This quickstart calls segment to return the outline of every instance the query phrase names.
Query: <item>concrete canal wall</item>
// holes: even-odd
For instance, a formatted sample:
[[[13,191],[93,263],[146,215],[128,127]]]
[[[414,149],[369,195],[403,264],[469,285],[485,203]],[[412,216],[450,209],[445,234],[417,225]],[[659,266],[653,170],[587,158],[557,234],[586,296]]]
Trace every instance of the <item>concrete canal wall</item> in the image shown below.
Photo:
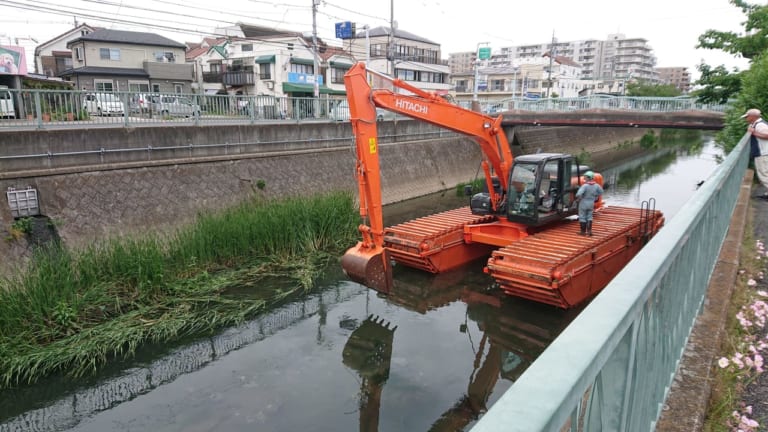
[[[349,123],[319,123],[298,125],[174,127],[13,132],[0,134],[0,188],[37,189],[41,214],[49,217],[66,243],[75,247],[109,236],[151,231],[168,231],[192,220],[197,213],[229,207],[256,194],[271,198],[292,195],[307,195],[330,190],[356,191],[352,134]],[[478,174],[481,152],[473,140],[415,121],[384,122],[379,129],[384,202],[391,203],[440,191],[472,179]],[[645,131],[634,129],[555,128],[525,128],[507,133],[517,154],[537,151],[573,153],[595,150],[593,161],[625,156],[615,151],[622,142],[639,138]],[[9,205],[4,201],[0,207],[0,235],[7,240],[0,242],[0,256],[7,267],[30,253],[25,239],[12,240],[10,226],[14,222]]]

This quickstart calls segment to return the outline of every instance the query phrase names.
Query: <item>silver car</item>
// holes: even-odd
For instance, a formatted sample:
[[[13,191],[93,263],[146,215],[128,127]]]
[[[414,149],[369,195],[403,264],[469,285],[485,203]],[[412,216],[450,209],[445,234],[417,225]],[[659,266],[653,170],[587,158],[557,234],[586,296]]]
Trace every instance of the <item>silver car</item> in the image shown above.
[[[185,97],[169,96],[159,96],[153,104],[153,111],[162,116],[185,117],[200,116],[201,110],[200,106],[194,103],[189,99]]]

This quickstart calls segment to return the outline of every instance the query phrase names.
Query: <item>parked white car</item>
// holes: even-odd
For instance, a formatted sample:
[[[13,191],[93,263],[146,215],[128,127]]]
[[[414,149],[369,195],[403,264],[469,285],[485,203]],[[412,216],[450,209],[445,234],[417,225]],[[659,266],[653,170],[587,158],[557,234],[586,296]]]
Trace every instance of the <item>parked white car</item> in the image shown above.
[[[13,98],[7,86],[0,86],[0,118],[15,118],[15,107]]]
[[[330,120],[339,121],[344,121],[350,119],[350,110],[349,105],[347,100],[341,100],[332,107],[331,108],[328,114]]]
[[[157,102],[160,96],[159,95],[145,94],[136,94],[131,97],[129,103],[131,112],[137,112],[141,113],[145,112],[149,112],[153,102]]]
[[[124,106],[118,95],[110,93],[91,93],[85,95],[85,99],[83,105],[87,112],[92,115],[105,116],[118,115],[122,116],[124,113]]]
[[[153,111],[158,114],[164,116],[172,116],[181,117],[200,116],[201,110],[200,106],[194,103],[187,98],[174,96],[162,96],[154,100],[153,107]]]

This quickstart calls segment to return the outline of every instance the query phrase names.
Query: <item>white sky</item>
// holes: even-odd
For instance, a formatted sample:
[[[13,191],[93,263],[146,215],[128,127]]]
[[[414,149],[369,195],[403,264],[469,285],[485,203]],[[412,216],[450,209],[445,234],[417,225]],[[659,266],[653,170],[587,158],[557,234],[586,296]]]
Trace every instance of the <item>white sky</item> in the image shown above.
[[[745,16],[726,0],[645,0],[638,2],[599,0],[559,0],[516,2],[505,0],[319,0],[317,26],[318,36],[331,43],[340,44],[335,38],[334,24],[343,21],[356,22],[359,30],[366,24],[371,27],[388,26],[393,12],[398,28],[439,43],[444,59],[452,52],[474,51],[479,43],[489,42],[493,50],[506,46],[544,43],[551,40],[553,32],[557,40],[605,39],[610,33],[621,33],[630,38],[645,38],[656,53],[658,67],[686,66],[695,77],[699,77],[695,68],[702,60],[713,66],[722,64],[743,69],[749,66],[746,61],[717,51],[694,49],[698,36],[710,29],[742,33]],[[155,32],[180,42],[197,41],[215,28],[239,21],[287,30],[312,32],[312,0],[229,0],[217,2],[202,0],[69,0],[63,3],[52,0],[0,0],[0,36],[31,37],[43,42],[71,28],[76,16],[79,22],[115,29]],[[138,24],[115,23],[108,20],[127,20]],[[44,9],[61,11],[55,14],[45,13]],[[188,30],[173,32],[170,28]]]

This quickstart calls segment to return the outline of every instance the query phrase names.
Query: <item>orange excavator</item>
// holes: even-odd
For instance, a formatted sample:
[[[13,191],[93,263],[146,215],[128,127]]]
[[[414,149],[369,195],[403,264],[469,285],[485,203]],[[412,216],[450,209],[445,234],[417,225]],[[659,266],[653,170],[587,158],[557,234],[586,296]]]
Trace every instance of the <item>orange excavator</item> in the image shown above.
[[[389,293],[393,285],[392,261],[433,273],[443,272],[489,255],[485,270],[505,293],[565,308],[576,306],[600,291],[664,224],[663,214],[652,207],[655,201],[644,202],[641,208],[606,207],[600,198],[595,204],[594,237],[579,236],[576,222],[569,217],[576,214],[575,193],[584,180],[580,174],[588,168],[580,166],[571,154],[543,153],[514,157],[501,125],[502,115],[495,118],[453,104],[436,94],[419,89],[403,81],[367,69],[360,61],[346,73],[344,78],[356,148],[356,175],[359,192],[362,240],[346,252],[341,261],[343,270],[351,279],[383,293]],[[376,111],[378,107],[473,137],[480,147],[484,156],[481,165],[485,179],[485,191],[472,195],[469,206],[417,219],[390,227],[384,227]],[[392,88],[371,88],[373,80],[390,83]],[[602,185],[602,176],[596,173],[595,180]]]

